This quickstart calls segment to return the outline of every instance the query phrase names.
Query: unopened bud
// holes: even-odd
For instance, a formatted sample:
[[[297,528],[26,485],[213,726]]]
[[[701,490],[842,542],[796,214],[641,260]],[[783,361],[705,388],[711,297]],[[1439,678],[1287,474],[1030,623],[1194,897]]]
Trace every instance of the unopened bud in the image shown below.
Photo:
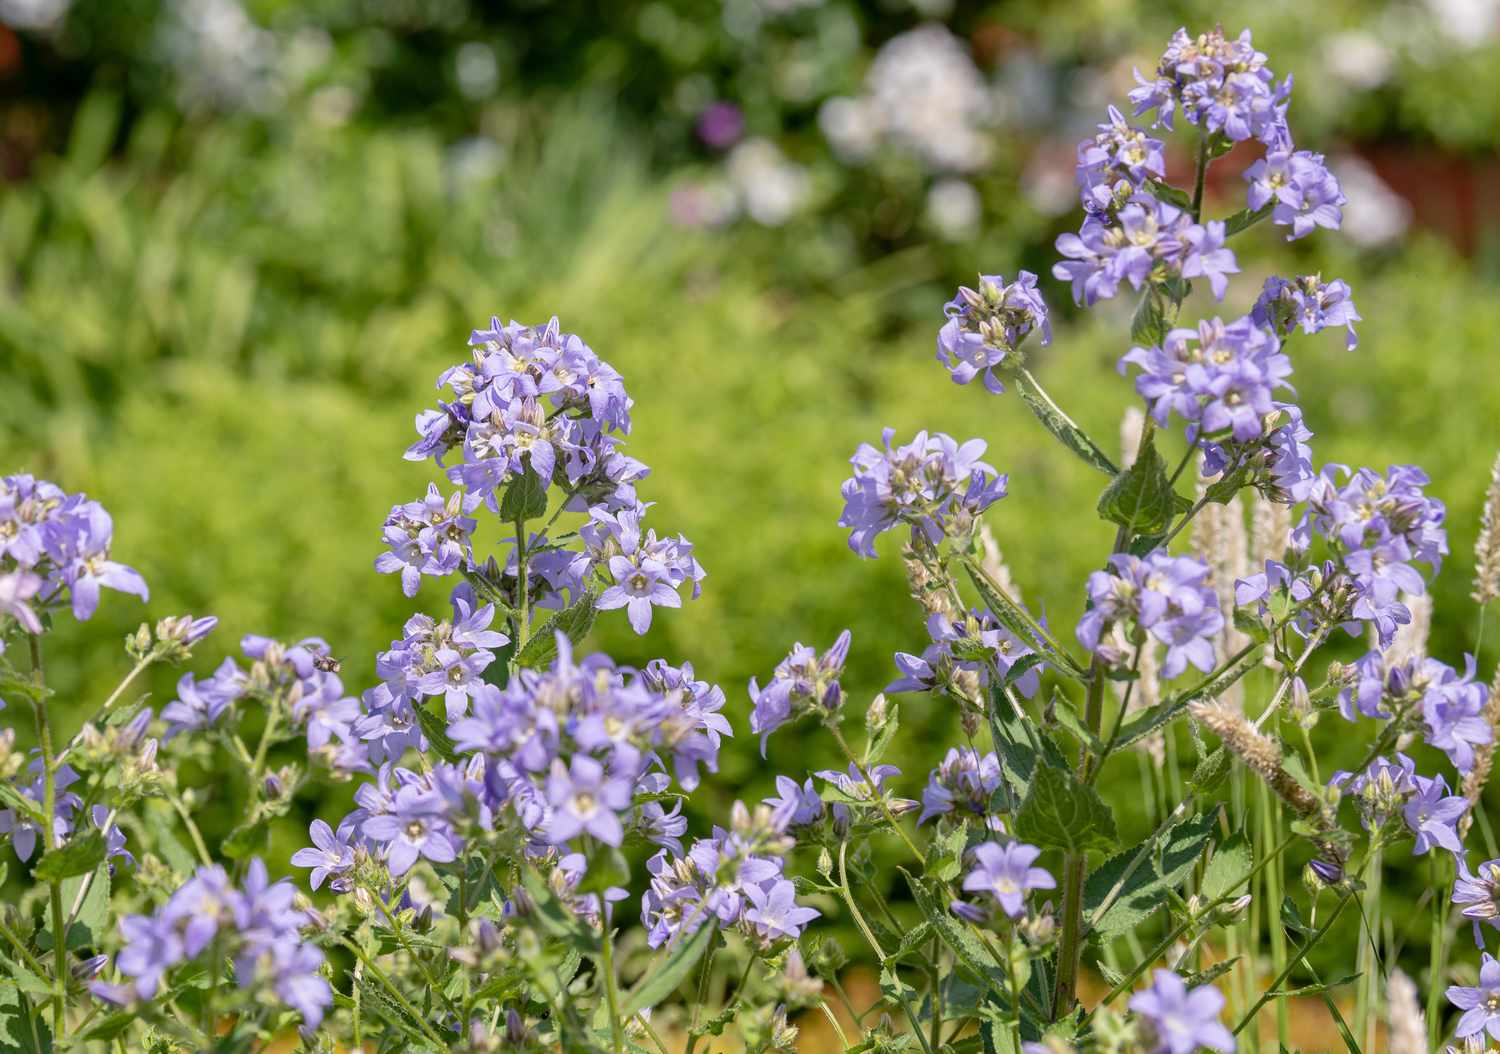
[[[1244,894],[1238,897],[1219,905],[1214,914],[1215,922],[1221,925],[1233,925],[1244,913],[1252,901],[1252,895]]]
[[[891,718],[891,708],[885,695],[881,693],[876,696],[867,711],[866,718],[866,726],[869,731],[875,733],[884,728]]]

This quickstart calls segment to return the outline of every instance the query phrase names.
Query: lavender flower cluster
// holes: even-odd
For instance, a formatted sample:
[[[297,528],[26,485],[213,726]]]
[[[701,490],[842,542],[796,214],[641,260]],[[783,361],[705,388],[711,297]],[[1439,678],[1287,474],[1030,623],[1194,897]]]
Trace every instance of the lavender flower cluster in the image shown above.
[[[333,999],[331,987],[319,973],[324,953],[301,936],[312,924],[307,911],[294,906],[295,889],[287,878],[272,883],[262,860],[252,859],[242,888],[236,889],[223,867],[203,866],[152,915],[127,915],[119,921],[126,944],[116,959],[116,968],[130,980],[122,984],[94,982],[90,989],[103,1000],[125,1006],[154,999],[168,971],[211,950],[234,960],[236,983],[243,989],[264,988],[301,1015],[304,1033],[316,1029]]]
[[[544,530],[524,538],[518,526],[515,544],[495,585],[510,579],[509,593],[554,608],[587,596],[601,611],[623,607],[638,634],[650,628],[652,606],[680,607],[679,587],[691,582],[695,598],[705,574],[685,537],[660,537],[640,524],[650,506],[637,497],[636,485],[650,469],[622,452],[620,436],[630,431],[630,400],[620,375],[576,335],[562,332],[556,318],[543,327],[495,320],[469,337],[473,360],[447,369],[437,381],[453,398],[417,416],[419,439],[406,452],[408,460],[433,460],[460,491],[444,499],[434,484],[423,501],[394,506],[384,528],[385,551],[375,565],[383,573],[401,573],[404,593],[414,596],[422,578],[476,570],[471,537],[477,523],[469,516],[482,505],[511,523],[545,515],[551,487],[562,493],[548,528],[563,511],[588,514],[581,553],[555,544]],[[444,458],[457,450],[460,462],[444,467]]]
[[[1091,573],[1088,582],[1089,609],[1077,624],[1076,637],[1086,649],[1116,666],[1126,660],[1107,635],[1110,628],[1120,624],[1137,645],[1147,632],[1168,649],[1161,672],[1168,680],[1181,674],[1189,663],[1205,673],[1215,668],[1214,640],[1225,621],[1213,588],[1205,583],[1210,569],[1200,560],[1187,556],[1174,557],[1157,549],[1143,558],[1121,553],[1110,557],[1109,570]]]

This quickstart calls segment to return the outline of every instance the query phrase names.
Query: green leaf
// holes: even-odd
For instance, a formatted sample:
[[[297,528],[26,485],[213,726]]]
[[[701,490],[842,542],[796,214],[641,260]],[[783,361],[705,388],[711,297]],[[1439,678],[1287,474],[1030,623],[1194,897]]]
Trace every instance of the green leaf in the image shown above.
[[[1105,453],[1054,403],[1029,372],[1023,369],[1016,374],[1016,384],[1021,397],[1044,427],[1088,465],[1113,478],[1119,470]]]
[[[40,1008],[32,1006],[30,1001],[20,990],[6,986],[0,986],[0,1054],[49,1054],[53,1049],[52,1035],[47,1023],[47,1017]]]
[[[904,868],[899,868],[913,894],[914,901],[942,940],[954,953],[959,964],[970,972],[976,980],[988,985],[998,984],[995,978],[998,968],[992,956],[966,925],[953,916],[942,899],[933,893],[929,887]]]
[[[1101,518],[1124,527],[1130,535],[1144,534],[1153,535],[1160,534],[1169,528],[1176,513],[1184,511],[1192,505],[1173,491],[1164,460],[1155,448],[1154,431],[1149,426],[1137,456],[1131,466],[1116,475],[1099,499],[1097,510]]]
[[[501,502],[500,513],[502,519],[509,523],[537,518],[546,513],[548,481],[542,481],[535,471],[525,471],[508,485]]]
[[[1233,615],[1233,626],[1256,643],[1264,643],[1268,640],[1269,634],[1266,625],[1258,615],[1246,608],[1236,608]]]
[[[1006,786],[1014,788],[1017,795],[1023,797],[1029,792],[1033,774],[1039,763],[1064,768],[1069,764],[1051,738],[1042,733],[1029,716],[1017,708],[996,686],[990,692],[989,718],[993,740],[1007,778]],[[1008,806],[1004,811],[1015,811]]]
[[[1072,852],[1113,848],[1117,841],[1116,825],[1111,811],[1094,788],[1082,783],[1072,771],[1041,765],[1035,770],[1030,789],[1015,819],[1015,830],[1018,838],[1042,847],[1050,847]]]
[[[1239,233],[1269,216],[1273,210],[1273,204],[1268,204],[1257,210],[1244,209],[1233,214],[1225,220],[1225,228],[1226,238]]]
[[[1149,286],[1142,294],[1132,318],[1130,334],[1131,339],[1137,346],[1146,347],[1159,346],[1164,340],[1169,328],[1161,300],[1155,286]]]
[[[1092,733],[1086,726],[1070,700],[1059,691],[1054,688],[1049,708],[1059,726],[1071,734],[1094,755],[1103,754],[1104,745],[1098,736]]]
[[[541,668],[551,663],[557,654],[557,643],[556,634],[561,631],[574,645],[581,641],[591,629],[595,619],[597,595],[591,590],[586,592],[572,605],[556,614],[533,632],[516,659],[519,665],[529,668]]]
[[[424,703],[418,702],[412,707],[417,723],[432,749],[443,760],[451,763],[458,760],[459,756],[453,742],[447,732],[446,713],[441,717],[428,708]],[[435,705],[446,706],[440,697]]]
[[[1227,777],[1231,769],[1231,758],[1226,748],[1221,745],[1202,759],[1189,779],[1189,784],[1199,795],[1208,795],[1220,786]]]
[[[265,844],[269,825],[266,815],[258,815],[235,827],[222,842],[221,850],[229,859],[240,860],[262,849]]]
[[[101,1042],[106,1043],[125,1033],[137,1019],[137,1015],[128,1011],[119,1011],[106,1016],[86,1032],[82,1038],[86,1042]]]
[[[1200,698],[1220,695],[1252,669],[1259,668],[1261,661],[1258,655],[1252,653],[1221,675],[1204,681],[1177,695],[1170,697],[1151,709],[1139,713],[1124,722],[1117,738],[1116,749],[1122,748],[1149,735],[1185,712],[1190,704]]]
[[[879,763],[894,742],[899,728],[899,708],[894,704],[888,704],[888,710],[885,722],[874,734],[867,749],[865,761],[867,767]]]
[[[107,849],[103,831],[95,830],[73,840],[57,849],[48,852],[40,858],[34,870],[34,878],[39,882],[51,882],[89,873],[105,860]]]
[[[1199,892],[1206,902],[1211,902],[1229,893],[1252,868],[1254,861],[1250,845],[1241,832],[1236,832],[1216,849],[1205,870]]]
[[[1084,907],[1090,918],[1090,931],[1105,939],[1126,933],[1147,919],[1168,902],[1169,892],[1182,886],[1209,843],[1217,820],[1217,812],[1211,812],[1187,820],[1173,827],[1162,836],[1161,844],[1150,849],[1148,858],[1130,868],[1141,848],[1130,848],[1110,858],[1089,875],[1084,891]],[[1116,898],[1101,917],[1092,917],[1127,870],[1129,874]]]
[[[1159,200],[1164,201],[1178,208],[1186,210],[1191,208],[1192,198],[1187,192],[1158,180],[1147,178],[1146,187],[1151,195]]]
[[[962,869],[961,862],[967,848],[968,834],[968,820],[963,820],[936,835],[929,845],[924,874],[945,882],[952,881],[957,878]]]
[[[110,925],[109,915],[111,884],[109,865],[105,863],[98,866],[92,874],[92,878],[68,935],[68,947],[97,947]],[[63,898],[65,905],[72,905],[85,878],[80,877],[66,881],[63,886]]]
[[[646,979],[636,990],[629,994],[622,1012],[623,1017],[627,1019],[644,1010],[651,1008],[671,996],[712,944],[717,936],[717,925],[711,921],[702,925],[690,936],[672,948],[665,961],[648,973]]]
[[[1024,642],[1029,644],[1060,672],[1081,680],[1086,673],[1069,654],[1056,647],[1030,614],[1008,595],[970,555],[964,555],[959,559],[986,605],[1001,623]]]
[[[39,823],[45,819],[45,814],[39,805],[31,799],[23,795],[7,782],[0,781],[0,803]]]

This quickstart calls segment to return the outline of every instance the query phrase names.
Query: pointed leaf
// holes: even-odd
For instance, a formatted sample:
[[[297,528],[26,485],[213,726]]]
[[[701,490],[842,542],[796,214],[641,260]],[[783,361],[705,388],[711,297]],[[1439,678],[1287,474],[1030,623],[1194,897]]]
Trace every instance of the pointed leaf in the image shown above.
[[[1022,369],[1016,376],[1017,387],[1023,400],[1044,427],[1085,463],[1111,477],[1118,473],[1118,469],[1105,453],[1055,404],[1027,370]]]
[[[1082,783],[1073,772],[1044,765],[1035,770],[1030,789],[1015,819],[1016,837],[1045,848],[1049,847],[1075,852],[1091,849],[1111,849],[1117,842],[1117,831],[1112,812],[1094,788]]]
[[[627,1019],[642,1011],[653,1007],[672,995],[717,937],[717,924],[711,921],[702,925],[692,935],[676,944],[661,965],[653,968],[642,985],[629,995],[622,1012],[623,1017]]]

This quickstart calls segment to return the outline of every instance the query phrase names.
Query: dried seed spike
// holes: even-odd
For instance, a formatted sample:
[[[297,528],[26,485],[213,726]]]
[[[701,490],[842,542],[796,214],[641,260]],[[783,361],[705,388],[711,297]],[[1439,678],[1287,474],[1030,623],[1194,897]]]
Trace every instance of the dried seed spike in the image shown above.
[[[1478,604],[1486,604],[1500,596],[1500,455],[1498,453],[1491,472],[1491,480],[1486,493],[1486,500],[1481,515],[1481,525],[1475,548],[1476,568],[1472,597]]]
[[[1196,702],[1189,706],[1190,714],[1220,737],[1228,750],[1236,755],[1300,816],[1306,819],[1320,817],[1323,805],[1282,766],[1282,751],[1275,741],[1256,730],[1238,709],[1230,707],[1221,702],[1208,703]]]
[[[1417,988],[1408,976],[1397,968],[1390,974],[1387,984],[1388,1054],[1427,1054],[1427,1030],[1424,1016],[1419,1004]]]
[[[1470,806],[1459,821],[1459,832],[1461,837],[1467,836],[1475,811],[1492,770],[1496,746],[1495,738],[1500,735],[1500,667],[1497,668],[1489,688],[1489,694],[1483,714],[1493,733],[1489,742],[1476,746],[1473,766],[1462,782],[1461,793]]]

